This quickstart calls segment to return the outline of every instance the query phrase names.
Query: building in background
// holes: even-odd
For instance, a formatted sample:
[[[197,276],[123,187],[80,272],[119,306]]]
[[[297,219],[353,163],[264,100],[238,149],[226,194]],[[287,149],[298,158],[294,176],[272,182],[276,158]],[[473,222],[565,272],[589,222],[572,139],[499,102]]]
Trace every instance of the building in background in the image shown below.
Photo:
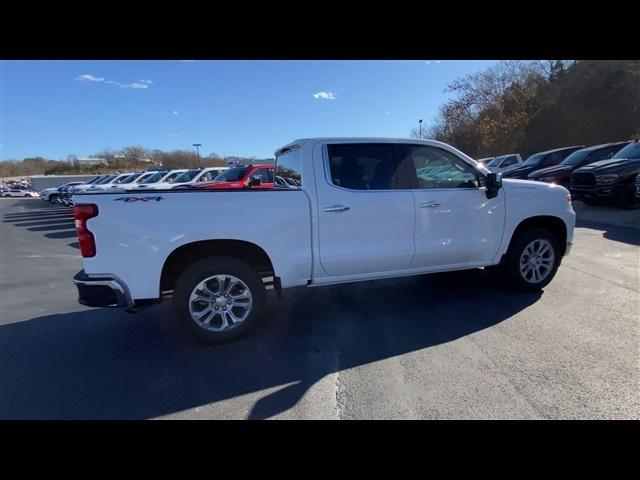
[[[108,165],[108,164],[107,160],[103,158],[91,157],[79,157],[74,160],[81,166],[106,165]]]

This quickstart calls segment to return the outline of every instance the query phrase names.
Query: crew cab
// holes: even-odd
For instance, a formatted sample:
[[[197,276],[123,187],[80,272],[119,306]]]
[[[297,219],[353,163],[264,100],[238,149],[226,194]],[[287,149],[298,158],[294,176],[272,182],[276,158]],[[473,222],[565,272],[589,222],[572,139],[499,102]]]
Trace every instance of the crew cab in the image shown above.
[[[592,163],[610,158],[625,146],[632,142],[615,142],[587,147],[576,151],[567,156],[560,164],[534,171],[528,175],[528,179],[558,184],[563,186],[569,188],[571,173],[576,169]]]
[[[611,159],[599,161],[576,169],[571,176],[570,187],[571,194],[577,199],[589,204],[608,203],[616,203],[627,209],[634,209],[640,207],[635,196],[635,180],[640,171],[640,141],[636,140],[617,152]]]
[[[97,307],[122,307],[132,312],[165,299],[171,299],[175,320],[200,340],[214,343],[237,338],[256,324],[265,308],[266,290],[274,290],[278,297],[283,289],[320,286],[428,273],[491,267],[506,277],[510,285],[524,290],[540,290],[552,280],[563,257],[571,248],[575,218],[568,190],[560,186],[538,182],[501,179],[501,174],[490,172],[459,150],[441,142],[411,139],[337,138],[299,139],[275,151],[275,175],[293,180],[289,187],[226,189],[141,190],[134,192],[82,193],[75,196],[74,214],[84,268],[74,278],[81,304]]]
[[[266,188],[274,188],[274,167],[270,165],[250,165],[246,166],[239,166],[231,168],[220,174],[211,182],[207,182],[196,186],[196,188],[207,189],[219,189]]]

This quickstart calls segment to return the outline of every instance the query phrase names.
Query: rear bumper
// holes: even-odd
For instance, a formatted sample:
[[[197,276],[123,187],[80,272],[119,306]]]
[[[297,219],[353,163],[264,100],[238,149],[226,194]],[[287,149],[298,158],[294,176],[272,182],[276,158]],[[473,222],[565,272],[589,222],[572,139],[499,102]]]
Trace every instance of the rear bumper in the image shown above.
[[[112,307],[127,308],[134,305],[128,288],[124,282],[114,276],[106,275],[92,276],[88,275],[82,270],[75,275],[73,280],[78,290],[78,301],[80,304],[92,307]]]

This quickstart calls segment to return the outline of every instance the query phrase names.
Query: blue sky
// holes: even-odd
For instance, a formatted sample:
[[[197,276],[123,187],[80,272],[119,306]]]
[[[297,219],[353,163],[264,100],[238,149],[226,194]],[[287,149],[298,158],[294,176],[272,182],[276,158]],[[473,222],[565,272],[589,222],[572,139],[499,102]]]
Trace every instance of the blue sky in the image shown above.
[[[1,61],[0,158],[4,160],[36,156],[65,160],[69,154],[86,156],[107,148],[116,150],[132,144],[165,150],[190,149],[193,143],[202,143],[201,154],[271,157],[277,148],[297,138],[320,136],[373,136],[408,137],[420,117],[429,123],[446,97],[443,90],[448,83],[461,76],[487,68],[495,61],[431,61]]]

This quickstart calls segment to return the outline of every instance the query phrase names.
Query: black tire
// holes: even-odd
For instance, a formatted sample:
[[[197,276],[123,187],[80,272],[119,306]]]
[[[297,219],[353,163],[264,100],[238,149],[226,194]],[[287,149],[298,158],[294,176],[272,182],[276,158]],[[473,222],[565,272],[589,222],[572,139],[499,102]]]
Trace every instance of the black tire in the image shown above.
[[[175,286],[173,296],[173,309],[177,320],[182,328],[194,338],[204,343],[211,344],[223,343],[237,339],[253,328],[265,310],[265,290],[264,285],[255,268],[246,263],[232,257],[210,257],[196,262],[189,267],[178,279]],[[232,329],[218,332],[207,330],[193,320],[189,311],[189,299],[194,288],[203,280],[217,274],[233,275],[246,284],[252,294],[252,306],[248,317]]]
[[[512,241],[507,254],[505,264],[505,270],[506,276],[512,286],[519,290],[530,291],[537,291],[543,288],[554,278],[561,259],[558,238],[550,231],[543,228],[532,228],[522,233]],[[553,265],[551,269],[541,281],[537,282],[528,281],[521,272],[520,267],[520,260],[526,247],[535,240],[546,240],[550,243],[553,250],[554,258]]]
[[[53,194],[49,196],[49,202],[53,204],[55,204],[57,199],[58,195]]]
[[[592,206],[594,205],[598,205],[599,203],[594,199],[584,198],[580,200],[584,203],[584,204]]]
[[[640,203],[635,195],[635,186],[634,182],[629,182],[624,188],[621,193],[620,198],[620,205],[624,208],[629,210],[640,208]]]

